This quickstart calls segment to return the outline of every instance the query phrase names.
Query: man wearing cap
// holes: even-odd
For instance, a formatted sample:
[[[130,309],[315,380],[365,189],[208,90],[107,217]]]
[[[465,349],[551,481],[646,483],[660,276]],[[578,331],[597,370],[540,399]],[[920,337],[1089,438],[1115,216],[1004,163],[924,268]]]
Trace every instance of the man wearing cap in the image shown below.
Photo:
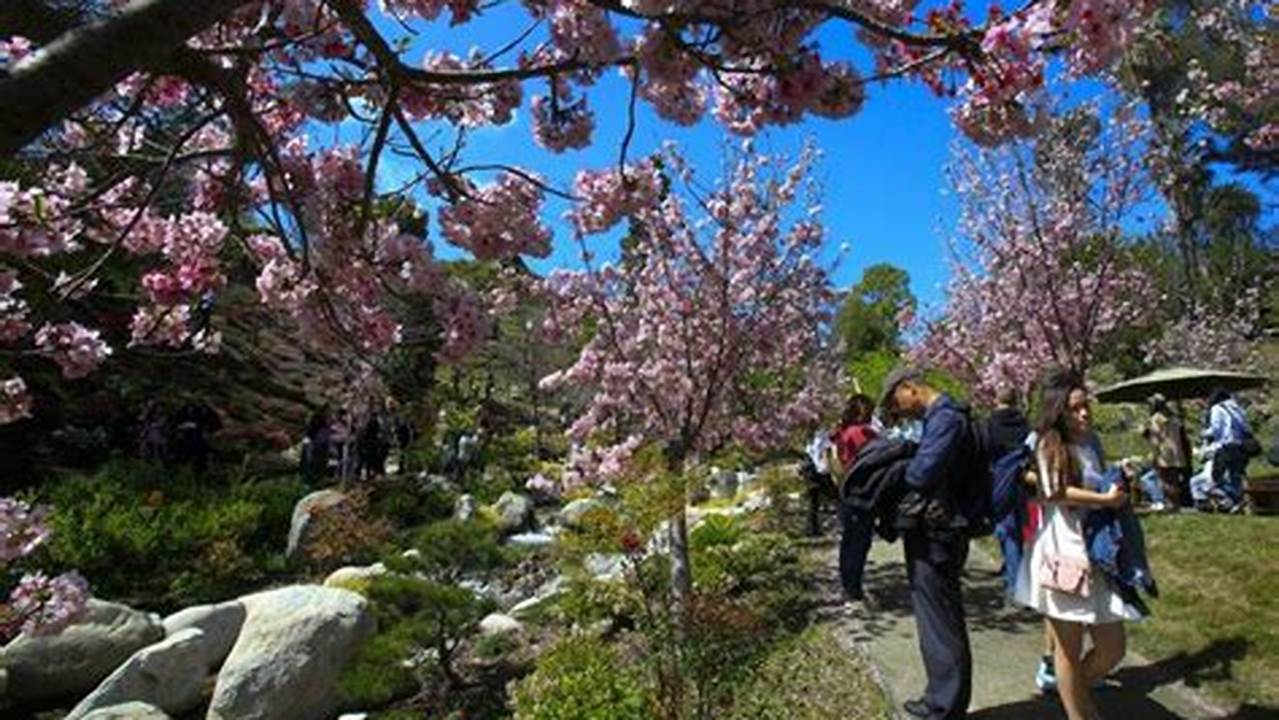
[[[905,473],[911,493],[903,502],[898,525],[903,540],[912,603],[928,682],[923,697],[904,703],[909,715],[930,720],[955,720],[965,718],[971,695],[971,653],[964,615],[960,575],[967,557],[969,518],[964,516],[965,490],[981,469],[976,466],[982,462],[968,408],[928,384],[919,369],[901,366],[885,379],[880,404],[885,414],[895,419],[923,419],[923,428],[918,450]]]

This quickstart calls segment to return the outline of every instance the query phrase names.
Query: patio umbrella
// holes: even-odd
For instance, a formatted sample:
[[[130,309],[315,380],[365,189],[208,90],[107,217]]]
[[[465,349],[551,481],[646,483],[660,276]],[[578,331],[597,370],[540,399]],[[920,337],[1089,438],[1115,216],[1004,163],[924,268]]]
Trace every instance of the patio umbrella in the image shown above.
[[[1170,400],[1183,400],[1208,397],[1214,390],[1219,389],[1231,392],[1256,388],[1266,385],[1270,380],[1266,376],[1228,371],[1175,367],[1163,369],[1109,386],[1097,392],[1095,396],[1099,401],[1112,403],[1125,402],[1145,402],[1153,394],[1160,393]]]

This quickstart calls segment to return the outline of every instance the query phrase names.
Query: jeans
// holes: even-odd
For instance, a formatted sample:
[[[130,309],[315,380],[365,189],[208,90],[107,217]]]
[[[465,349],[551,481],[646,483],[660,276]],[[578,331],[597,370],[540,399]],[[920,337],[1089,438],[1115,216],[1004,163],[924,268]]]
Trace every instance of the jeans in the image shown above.
[[[1158,474],[1152,469],[1143,474],[1139,481],[1143,493],[1148,499],[1150,503],[1164,503],[1166,500],[1163,489],[1159,481]]]
[[[1243,485],[1248,459],[1240,444],[1228,444],[1217,450],[1213,457],[1212,464],[1212,477],[1214,485],[1221,489],[1230,501],[1235,504],[1243,502]]]

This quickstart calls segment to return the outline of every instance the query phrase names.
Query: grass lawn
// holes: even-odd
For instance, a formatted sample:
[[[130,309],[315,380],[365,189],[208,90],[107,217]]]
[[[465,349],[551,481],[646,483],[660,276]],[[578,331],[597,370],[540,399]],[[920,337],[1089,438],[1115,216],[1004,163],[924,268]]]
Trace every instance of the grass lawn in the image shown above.
[[[1279,707],[1279,518],[1184,514],[1179,516],[1147,516],[1144,521],[1150,559],[1162,595],[1151,603],[1153,616],[1143,623],[1129,624],[1134,648],[1156,662],[1168,662],[1174,672],[1219,701]]]
[[[861,658],[842,646],[831,635],[828,628],[814,626],[779,644],[736,693],[735,707],[728,720],[886,720],[893,717],[883,690],[876,684]]]

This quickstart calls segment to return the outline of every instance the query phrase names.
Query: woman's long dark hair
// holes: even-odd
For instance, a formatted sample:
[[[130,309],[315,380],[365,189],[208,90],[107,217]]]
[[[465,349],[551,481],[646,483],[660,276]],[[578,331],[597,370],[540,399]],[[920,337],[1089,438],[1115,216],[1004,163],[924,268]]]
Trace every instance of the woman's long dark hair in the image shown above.
[[[1056,494],[1063,492],[1066,485],[1078,486],[1081,481],[1081,472],[1076,458],[1069,446],[1082,440],[1073,436],[1068,419],[1070,408],[1070,396],[1074,390],[1086,390],[1082,378],[1072,370],[1054,370],[1048,374],[1041,387],[1040,413],[1037,424],[1038,446],[1045,454],[1050,477],[1045,479],[1045,484]],[[1055,478],[1064,479],[1065,484],[1057,488]]]
[[[856,393],[849,398],[841,419],[841,429],[854,425],[870,424],[876,404],[869,396],[861,393]]]

